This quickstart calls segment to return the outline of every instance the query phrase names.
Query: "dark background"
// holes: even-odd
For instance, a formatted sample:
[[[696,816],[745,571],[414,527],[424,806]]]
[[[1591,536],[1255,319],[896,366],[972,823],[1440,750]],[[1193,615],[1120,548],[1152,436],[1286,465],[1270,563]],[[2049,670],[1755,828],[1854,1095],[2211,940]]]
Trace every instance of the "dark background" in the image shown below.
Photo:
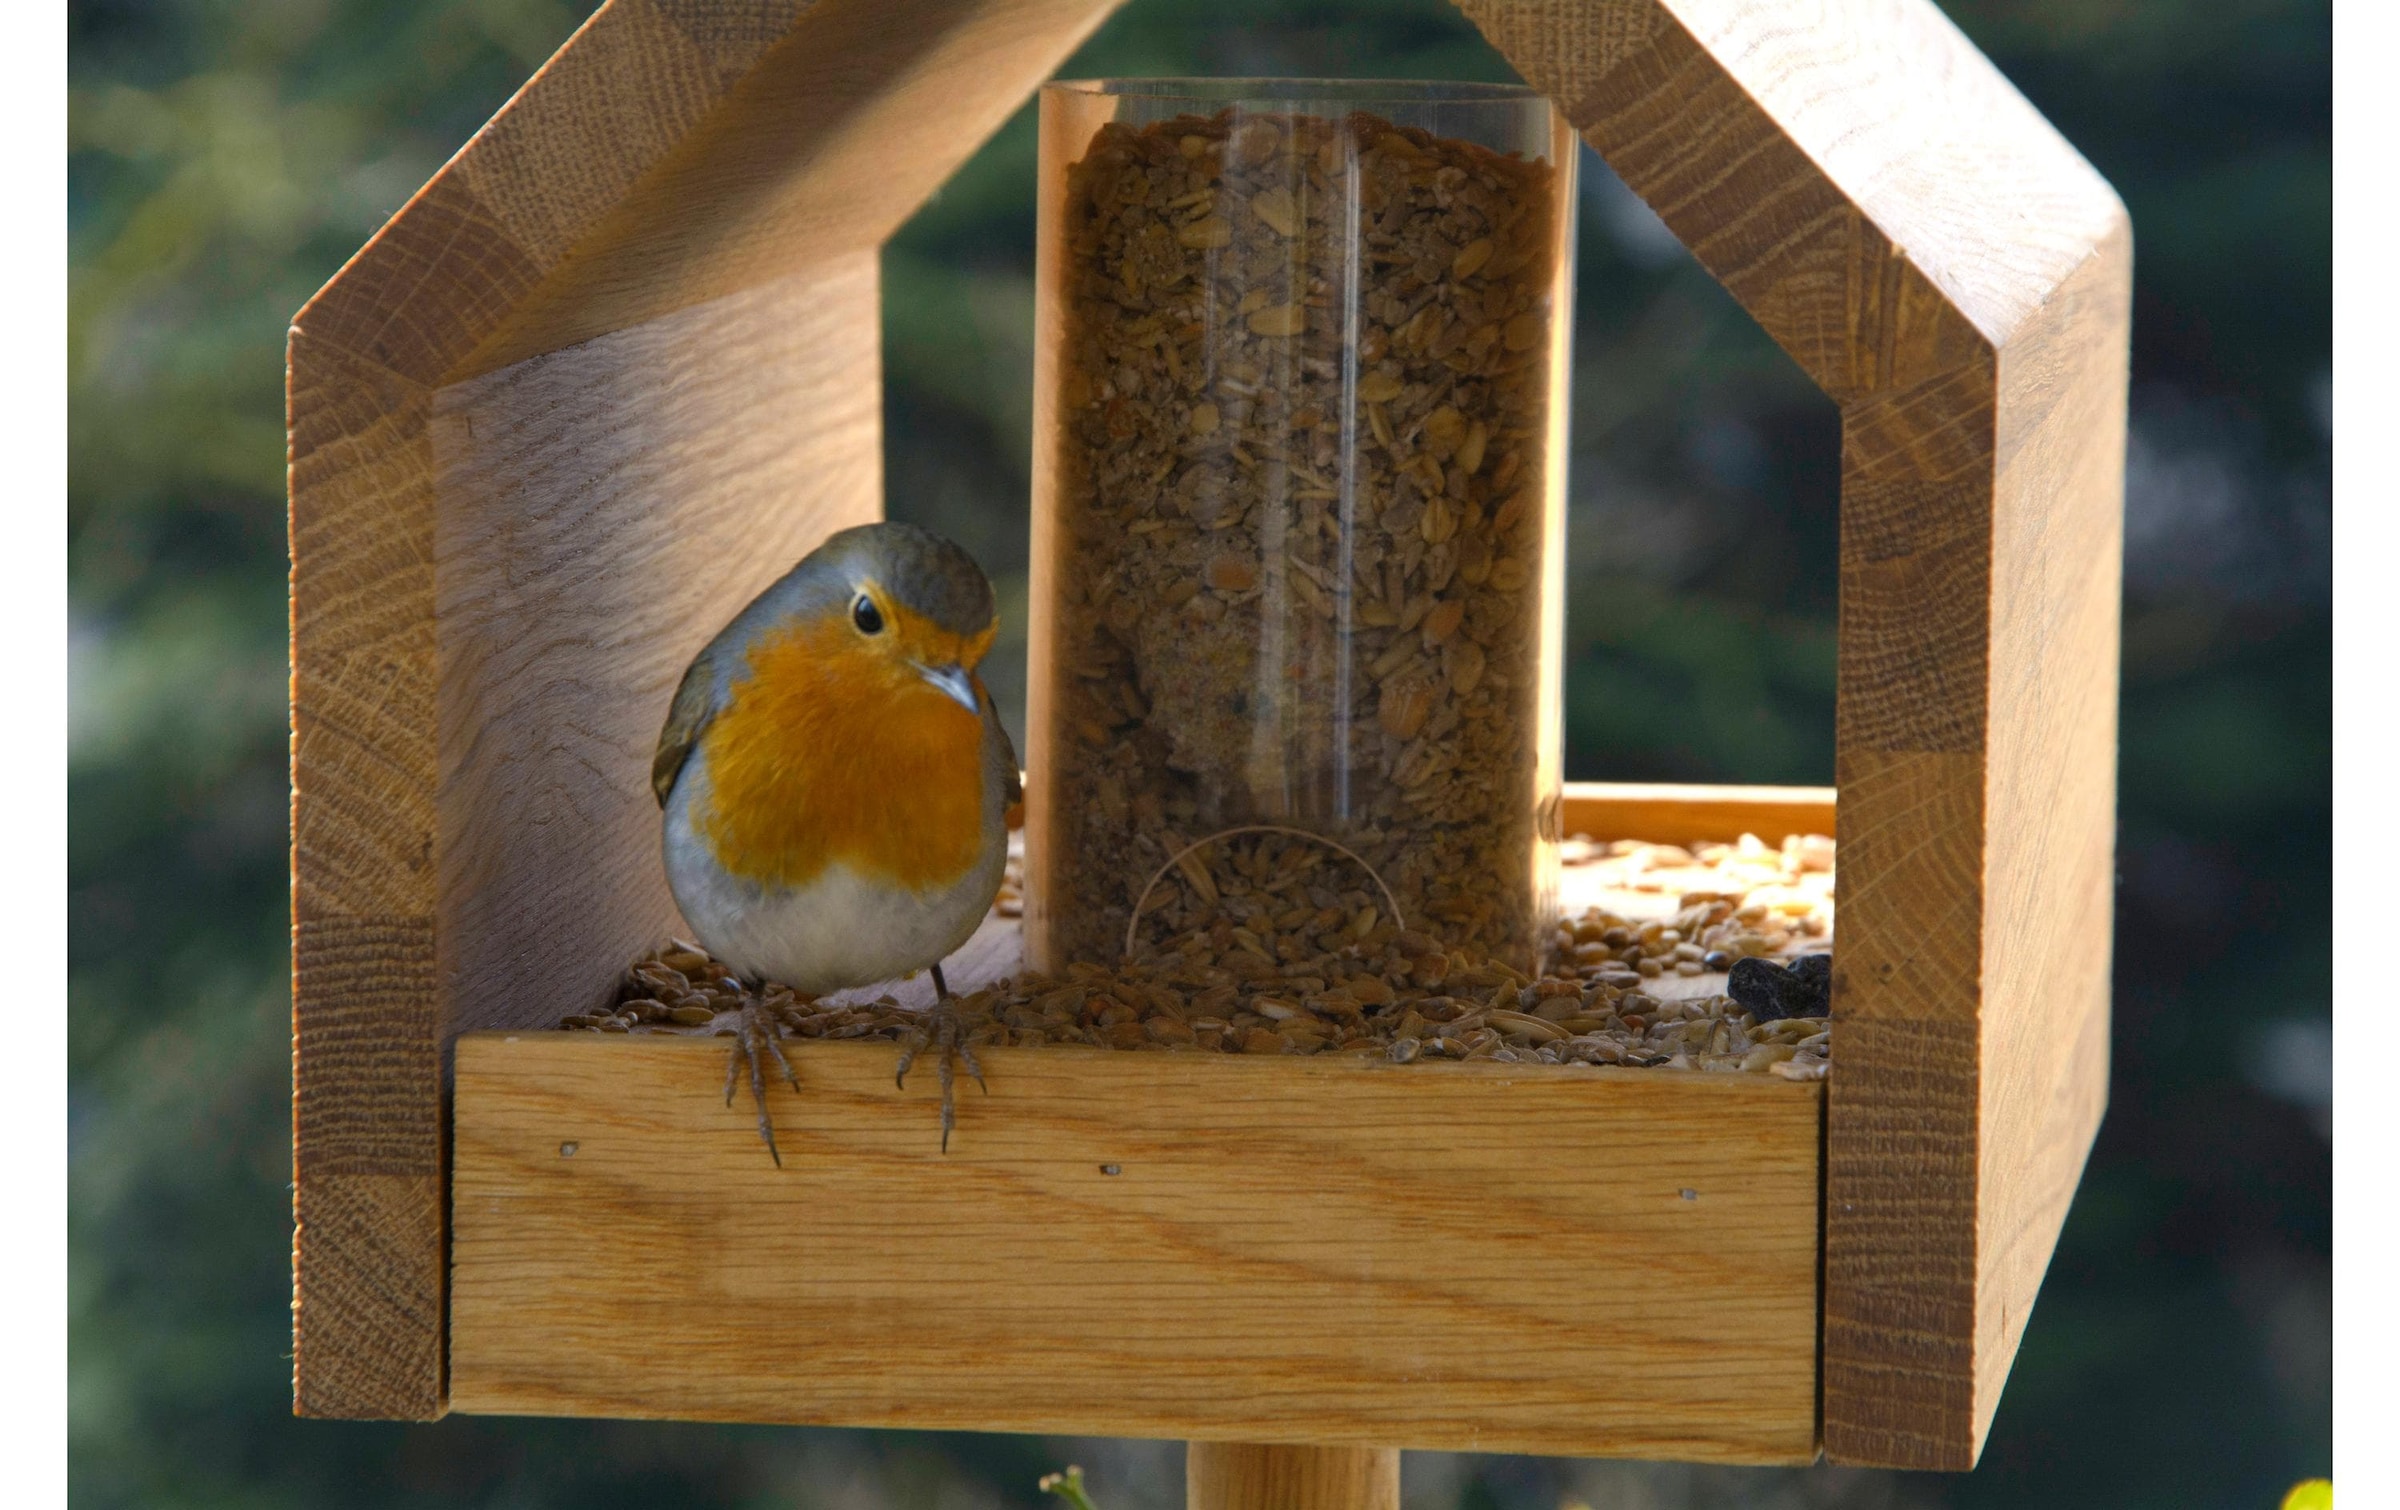
[[[555,0],[71,0],[70,1464],[75,1502],[94,1506],[1033,1506],[1038,1473],[1077,1458],[1107,1510],[1180,1505],[1180,1450],[1169,1444],[471,1419],[420,1427],[297,1422],[288,1416],[288,1113],[282,339],[288,316],[582,18]],[[2119,187],[2137,223],[2138,257],[2127,561],[2113,1104],[1977,1472],[1957,1478],[1410,1455],[1410,1510],[1650,1506],[2263,1506],[2330,1461],[2330,18],[2327,0],[1951,0],[1950,13]],[[1580,237],[1568,763],[1577,777],[1830,781],[1837,436],[1832,408],[1588,153]],[[885,256],[890,512],[955,532],[992,568],[1015,629],[994,660],[1006,696],[1022,688],[1034,141],[1025,111],[898,237]],[[1067,71],[1502,78],[1507,68],[1441,0],[1132,0]],[[1708,1305],[1659,1275],[1657,1303]]]

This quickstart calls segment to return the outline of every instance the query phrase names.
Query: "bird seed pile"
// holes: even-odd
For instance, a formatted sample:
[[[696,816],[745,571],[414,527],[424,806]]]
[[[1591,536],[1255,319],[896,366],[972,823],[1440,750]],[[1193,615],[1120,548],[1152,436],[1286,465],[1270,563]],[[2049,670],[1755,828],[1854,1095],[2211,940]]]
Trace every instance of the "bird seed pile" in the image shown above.
[[[1128,1050],[1373,1056],[1397,1062],[1446,1059],[1764,1072],[1798,1080],[1823,1077],[1831,1056],[1822,971],[1779,968],[1786,962],[1820,960],[1831,945],[1834,842],[1797,835],[1775,849],[1752,839],[1697,848],[1572,840],[1564,847],[1570,894],[1607,896],[1555,932],[1550,969],[1533,977],[1377,915],[1354,865],[1305,840],[1253,835],[1211,872],[1217,899],[1204,920],[1143,944],[1140,958],[1114,967],[1076,965],[1059,977],[1022,973],[961,996],[975,1045],[1081,1044]],[[749,992],[698,949],[679,942],[634,964],[609,1011],[565,1017],[564,1028],[633,1033],[728,1034]],[[904,1039],[923,1016],[887,994],[808,1000],[769,984],[762,1000],[789,1037]],[[1770,979],[1777,990],[1736,1001],[1726,983],[1743,971]],[[1020,906],[1014,866],[996,911],[1009,916]]]
[[[1054,792],[1046,822],[1051,958],[1114,958],[1142,884],[1189,841],[1241,824],[1341,811],[1340,835],[1393,887],[1403,911],[1461,947],[1528,964],[1538,957],[1537,775],[1550,371],[1559,234],[1552,167],[1380,119],[1226,114],[1103,128],[1065,174],[1054,434],[1047,742],[1040,764]],[[1391,971],[1410,981],[1435,947],[1412,939]],[[1221,984],[1173,988],[1212,1003],[1194,1019],[1219,1017]],[[1331,975],[1303,994],[1340,995]]]

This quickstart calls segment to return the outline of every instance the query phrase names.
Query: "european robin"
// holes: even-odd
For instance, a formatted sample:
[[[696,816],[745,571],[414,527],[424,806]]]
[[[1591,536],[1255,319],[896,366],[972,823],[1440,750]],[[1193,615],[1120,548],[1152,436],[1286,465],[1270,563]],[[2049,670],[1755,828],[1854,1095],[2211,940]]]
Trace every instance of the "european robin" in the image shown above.
[[[937,1006],[901,1056],[898,1078],[928,1044],[940,1049],[944,1147],[953,1122],[952,1055],[982,1082],[940,967],[987,915],[1001,881],[1007,846],[1006,812],[1021,798],[1016,755],[976,669],[995,637],[995,598],[986,576],[961,546],[918,526],[885,522],[839,531],[743,609],[696,657],[679,684],[657,746],[651,781],[662,808],[665,875],[684,918],[709,954],[754,984],[772,981],[813,996],[933,970]],[[763,1138],[780,1165],[763,1096],[762,1048],[798,1088],[776,1039],[780,1028],[752,994],[728,1065],[727,1100],[746,1060]]]

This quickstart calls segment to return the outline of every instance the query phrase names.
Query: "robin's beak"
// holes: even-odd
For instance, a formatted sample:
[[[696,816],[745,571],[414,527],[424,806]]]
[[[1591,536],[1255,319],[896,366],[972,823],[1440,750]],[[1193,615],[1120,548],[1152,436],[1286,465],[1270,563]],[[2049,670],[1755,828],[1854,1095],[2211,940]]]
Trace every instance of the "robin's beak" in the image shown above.
[[[916,668],[927,682],[953,699],[970,712],[980,717],[982,711],[969,673],[962,667],[955,664],[932,666],[918,664]]]

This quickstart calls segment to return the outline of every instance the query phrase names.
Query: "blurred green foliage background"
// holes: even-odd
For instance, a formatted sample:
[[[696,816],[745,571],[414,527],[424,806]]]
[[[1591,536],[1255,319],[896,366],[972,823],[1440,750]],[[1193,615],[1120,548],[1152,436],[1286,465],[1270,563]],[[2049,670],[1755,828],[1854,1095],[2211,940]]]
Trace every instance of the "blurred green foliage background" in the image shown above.
[[[297,1422],[288,1417],[288,1152],[281,358],[286,319],[582,18],[563,0],[70,0],[71,158],[71,1477],[76,1503],[96,1506],[1025,1506],[1040,1471],[1078,1458],[1108,1510],[1180,1504],[1179,1448],[1165,1444],[469,1419],[418,1427]],[[2116,1048],[2112,1107],[1978,1472],[1956,1478],[1411,1455],[1410,1510],[1642,1506],[2260,1506],[2330,1460],[2330,17],[2328,0],[1950,0],[1948,10],[2119,187],[2136,217],[2139,263],[2128,522]],[[1837,444],[1833,410],[1588,153],[1580,235],[1569,702],[1572,775],[1830,781]],[[918,216],[885,257],[890,511],[958,534],[989,564],[1020,627],[1025,573],[1034,139],[1023,112]],[[1441,0],[1133,0],[1069,65],[1070,73],[1508,77],[1506,67]],[[1022,638],[997,654],[995,685],[1020,696]],[[1555,1282],[1571,1325],[1578,1275],[1565,1254]],[[1650,1299],[1706,1305],[1662,1274]]]

